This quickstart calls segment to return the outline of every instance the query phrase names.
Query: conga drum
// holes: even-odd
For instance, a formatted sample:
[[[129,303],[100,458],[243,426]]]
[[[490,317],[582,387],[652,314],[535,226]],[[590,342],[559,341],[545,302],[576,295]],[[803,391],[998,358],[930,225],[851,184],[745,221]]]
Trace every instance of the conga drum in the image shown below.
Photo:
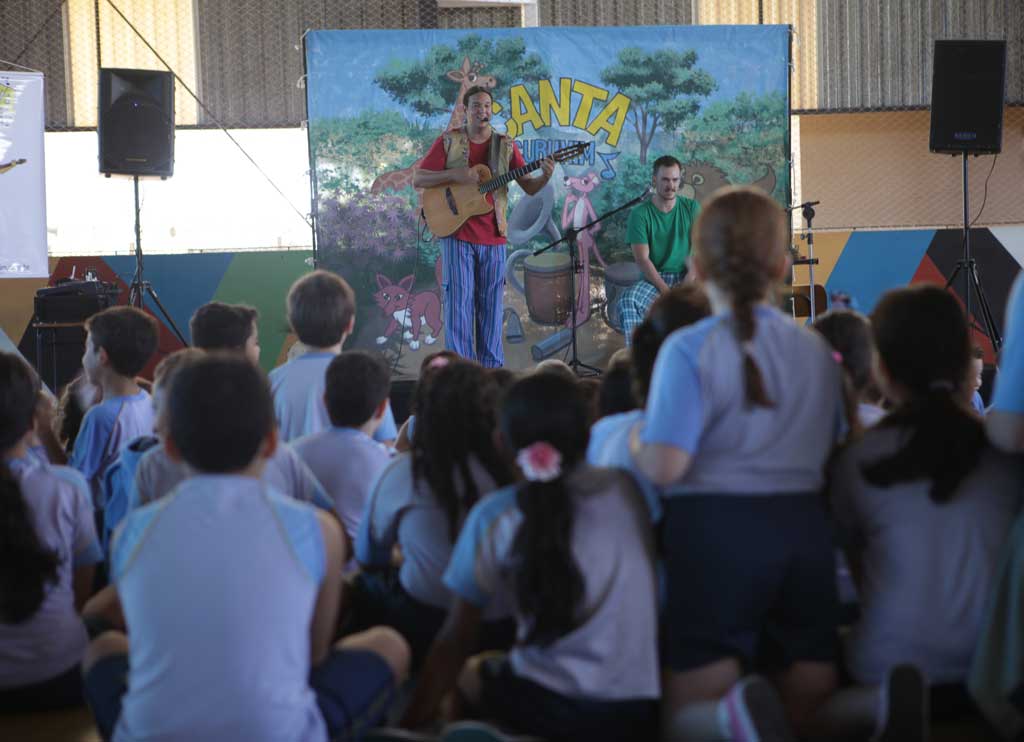
[[[564,324],[569,316],[570,306],[570,262],[568,254],[549,251],[540,255],[532,255],[523,260],[524,280],[524,290],[529,316],[535,322],[542,325],[557,325]]]
[[[605,270],[605,322],[614,330],[619,333],[623,332],[619,302],[624,292],[642,279],[642,274],[635,262],[620,262],[609,264]]]

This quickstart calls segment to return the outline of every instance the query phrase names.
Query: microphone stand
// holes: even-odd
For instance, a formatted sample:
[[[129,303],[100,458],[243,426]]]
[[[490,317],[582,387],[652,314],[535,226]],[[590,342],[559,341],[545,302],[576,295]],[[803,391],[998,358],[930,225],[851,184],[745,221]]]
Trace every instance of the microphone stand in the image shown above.
[[[813,221],[815,214],[814,206],[820,204],[820,201],[808,201],[801,204],[787,207],[785,211],[790,212],[800,209],[807,225],[804,237],[808,244],[808,257],[794,259],[792,264],[794,269],[798,265],[807,265],[809,273],[808,297],[809,303],[809,321],[812,325],[816,318],[815,283],[814,276],[815,266],[820,262],[814,256],[813,233]],[[792,303],[794,319],[796,315],[796,295],[794,287]]]
[[[577,353],[577,295],[575,283],[575,274],[582,272],[582,263],[578,258],[577,239],[578,234],[613,215],[638,204],[650,195],[651,189],[649,186],[640,196],[620,206],[594,218],[591,222],[578,228],[569,227],[560,238],[532,252],[535,257],[563,243],[567,243],[570,260],[570,284],[569,288],[570,304],[570,326],[571,348],[570,358],[567,364],[578,376],[600,376],[602,371],[579,360]]]

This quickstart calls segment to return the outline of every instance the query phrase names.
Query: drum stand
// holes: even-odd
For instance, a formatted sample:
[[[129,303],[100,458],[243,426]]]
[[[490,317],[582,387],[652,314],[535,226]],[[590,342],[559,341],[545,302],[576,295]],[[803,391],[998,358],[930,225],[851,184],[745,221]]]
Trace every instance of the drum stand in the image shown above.
[[[568,228],[562,237],[533,252],[534,256],[544,253],[562,243],[567,243],[570,261],[569,284],[570,306],[570,357],[567,364],[577,375],[583,377],[600,376],[602,371],[579,360],[577,348],[577,305],[576,274],[582,272],[583,266],[578,255],[577,236],[580,232],[617,213],[633,206],[645,199],[651,193],[649,188],[638,197],[616,208],[596,217],[590,222],[578,228]]]

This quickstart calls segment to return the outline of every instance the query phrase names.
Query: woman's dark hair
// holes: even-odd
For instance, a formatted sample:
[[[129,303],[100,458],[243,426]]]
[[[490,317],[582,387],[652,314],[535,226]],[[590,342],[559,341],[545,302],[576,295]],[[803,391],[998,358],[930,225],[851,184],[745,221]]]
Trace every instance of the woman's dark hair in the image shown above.
[[[548,645],[575,628],[578,621],[578,610],[586,592],[583,576],[572,551],[572,539],[574,507],[565,477],[584,459],[589,437],[586,403],[578,384],[555,374],[532,374],[515,383],[505,396],[500,415],[501,429],[507,445],[513,454],[536,442],[548,443],[561,453],[561,475],[549,482],[527,481],[517,487],[517,505],[523,517],[512,546],[516,598],[520,609],[531,620],[526,642]]]
[[[732,309],[732,327],[741,351],[745,398],[748,406],[774,407],[774,403],[768,396],[762,375],[749,346],[756,333],[755,306],[771,294],[788,249],[789,239],[785,214],[776,202],[758,188],[742,186],[722,188],[704,206],[693,229],[693,259],[704,275],[726,294]]]
[[[56,436],[66,452],[70,455],[74,447],[85,414],[91,406],[96,404],[100,401],[101,391],[89,382],[84,373],[80,373],[65,385],[60,395],[54,424]]]
[[[422,375],[417,386],[415,407],[417,416],[411,446],[413,481],[426,483],[445,513],[449,528],[449,540],[455,541],[463,517],[483,493],[478,490],[472,474],[471,461],[474,457],[500,486],[511,482],[511,471],[493,444],[499,389],[493,377],[479,364],[463,360],[457,360],[440,367],[429,368]]]
[[[19,624],[34,615],[45,598],[47,585],[57,581],[60,559],[57,553],[45,547],[38,535],[32,517],[17,480],[5,462],[0,462],[0,621],[7,624]],[[17,444],[32,426],[39,387],[37,378],[21,359],[12,354],[0,353],[0,453],[5,453]]]
[[[976,466],[986,441],[983,423],[964,406],[960,399],[960,388],[965,382],[971,347],[967,322],[959,303],[952,295],[938,286],[919,285],[886,292],[871,316],[875,343],[889,377],[901,386],[907,395],[878,425],[906,429],[910,437],[898,452],[863,467],[864,478],[873,485],[882,486],[923,478],[931,480],[930,498],[937,503],[949,502],[962,479]]]
[[[633,373],[634,395],[641,404],[646,401],[657,355],[663,342],[674,331],[702,320],[711,314],[710,302],[704,289],[698,284],[690,282],[676,285],[667,292],[658,296],[651,306],[645,319],[634,331],[631,348]]]

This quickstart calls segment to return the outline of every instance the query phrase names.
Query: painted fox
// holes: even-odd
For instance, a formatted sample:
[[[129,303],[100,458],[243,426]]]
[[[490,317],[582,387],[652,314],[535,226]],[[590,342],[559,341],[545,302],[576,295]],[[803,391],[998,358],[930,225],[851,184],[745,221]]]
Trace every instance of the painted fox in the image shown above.
[[[419,350],[421,332],[425,325],[428,331],[423,341],[427,345],[433,345],[437,340],[443,325],[440,301],[436,292],[431,289],[413,293],[414,275],[403,277],[396,285],[388,276],[378,273],[376,277],[379,290],[373,294],[376,303],[390,320],[382,335],[376,338],[376,343],[383,346],[399,327],[411,350]]]

